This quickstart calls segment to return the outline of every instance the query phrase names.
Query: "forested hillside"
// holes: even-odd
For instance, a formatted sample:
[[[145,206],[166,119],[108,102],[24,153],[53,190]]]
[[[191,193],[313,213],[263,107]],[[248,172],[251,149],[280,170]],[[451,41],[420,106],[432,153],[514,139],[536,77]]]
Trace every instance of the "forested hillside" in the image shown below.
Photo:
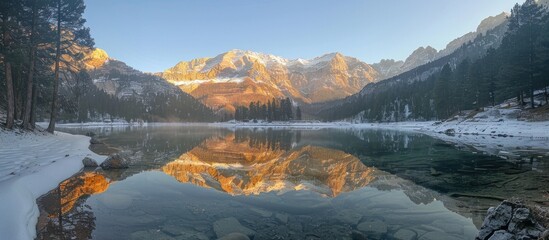
[[[522,6],[517,4],[513,9],[508,21],[506,32],[498,48],[491,48],[486,51],[469,51],[490,36],[490,32],[485,36],[479,37],[474,41],[465,45],[453,54],[415,69],[389,80],[367,86],[358,94],[348,98],[343,102],[334,104],[329,108],[321,111],[319,115],[326,120],[353,118],[368,122],[388,121],[423,120],[445,119],[463,110],[480,108],[493,105],[506,99],[516,97],[524,107],[534,108],[547,102],[535,102],[533,97],[536,90],[543,90],[547,101],[547,86],[549,86],[549,18],[546,9],[532,0],[528,0]],[[424,76],[411,77],[420,73]]]

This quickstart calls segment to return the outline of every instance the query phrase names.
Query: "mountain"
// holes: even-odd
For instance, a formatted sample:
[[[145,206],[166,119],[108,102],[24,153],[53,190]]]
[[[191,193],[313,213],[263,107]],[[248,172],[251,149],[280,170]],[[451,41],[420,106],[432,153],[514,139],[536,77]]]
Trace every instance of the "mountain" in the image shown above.
[[[489,31],[506,22],[509,14],[503,11],[501,14],[495,16],[491,16],[483,20],[479,25],[476,30],[476,31],[468,33],[452,41],[447,45],[445,49],[441,50],[438,54],[439,58],[450,54],[455,51],[459,48],[464,44],[473,41],[477,36],[482,35],[486,35]]]
[[[141,99],[146,95],[152,93],[157,93],[176,94],[180,91],[160,77],[151,74],[147,74],[132,68],[125,63],[109,57],[107,53],[101,49],[97,48],[86,55],[84,62],[95,86],[111,95],[121,98],[135,97]]]
[[[445,49],[438,51],[430,46],[424,47],[420,47],[413,52],[405,61],[397,61],[390,59],[386,59],[382,60],[378,63],[372,64],[372,67],[379,72],[381,80],[390,78],[411,70],[415,68],[453,53],[465,44],[475,40],[479,36],[485,35],[490,31],[505,23],[509,14],[504,12],[495,16],[491,16],[481,21],[475,32],[470,32],[448,43]]]
[[[241,50],[232,50],[212,58],[202,58],[181,62],[161,73],[157,74],[214,109],[226,110],[233,113],[236,106],[247,105],[252,101],[266,102],[273,98],[289,97],[294,101],[301,103],[310,103],[328,101],[345,97],[354,94],[368,84],[374,82],[378,79],[378,73],[373,67],[355,58],[345,56],[339,53],[328,54],[309,60],[300,59],[290,60],[277,56]]]
[[[428,47],[420,47],[413,52],[412,53],[405,61],[401,68],[401,71],[408,71],[417,67],[423,65],[436,59],[438,54],[438,51],[432,47],[430,46],[426,46]]]
[[[388,121],[421,120],[418,118],[413,119],[414,115],[410,115],[407,109],[413,105],[407,105],[397,101],[390,103],[392,106],[385,106],[378,103],[372,103],[373,100],[378,101],[383,101],[389,99],[398,98],[396,91],[413,91],[409,88],[414,84],[419,86],[419,83],[428,80],[432,76],[439,73],[444,65],[456,66],[464,60],[467,59],[474,61],[483,57],[490,48],[498,48],[501,44],[507,30],[507,20],[484,34],[479,34],[471,41],[467,42],[455,51],[450,54],[428,62],[413,69],[399,74],[382,81],[367,85],[358,93],[344,99],[322,104],[313,104],[303,109],[310,114],[318,116],[326,120],[332,120],[348,118],[352,118],[358,121],[362,121],[373,120],[366,116],[368,108],[376,108],[375,112],[382,112],[386,109],[393,108],[397,108],[400,110],[394,114],[387,110],[383,116],[376,116],[376,121]],[[434,52],[427,48],[416,52],[415,56],[423,56],[432,57],[428,53]],[[393,63],[393,61],[385,60],[384,69],[391,69],[387,63]],[[385,94],[383,99],[376,97]],[[380,72],[384,76],[387,72]],[[395,64],[403,64],[398,62],[394,62]],[[489,21],[492,23],[498,21]],[[381,65],[373,65],[378,67]]]
[[[404,65],[404,61],[399,61],[392,59],[382,59],[379,63],[375,63],[371,66],[380,73],[381,79],[385,79],[399,74],[402,72],[402,68]]]
[[[66,82],[77,82],[73,87],[67,86],[64,92],[66,98],[75,98],[76,104],[80,105],[81,113],[77,114],[78,121],[101,120],[105,118],[122,117],[128,120],[167,121],[212,121],[215,117],[212,111],[200,102],[159,76],[141,72],[129,66],[125,63],[109,57],[104,50],[97,48],[86,52],[82,64],[87,73],[87,77],[77,76],[70,76],[71,80]],[[70,89],[83,89],[84,91],[75,91]],[[67,118],[73,118],[73,115],[68,115]]]

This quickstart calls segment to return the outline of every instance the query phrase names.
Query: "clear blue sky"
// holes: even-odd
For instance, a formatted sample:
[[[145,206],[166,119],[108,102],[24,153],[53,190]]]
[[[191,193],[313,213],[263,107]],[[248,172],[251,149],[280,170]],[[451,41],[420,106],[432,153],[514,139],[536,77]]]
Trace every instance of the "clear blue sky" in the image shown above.
[[[483,18],[510,10],[517,0],[328,0],[126,0],[86,0],[87,7],[85,15],[97,47],[105,49],[111,57],[121,60],[142,71],[155,72],[164,70],[182,60],[188,60],[200,57],[212,57],[232,49],[242,49],[274,54],[290,59],[301,58],[309,59],[330,52],[338,52],[358,58],[368,63],[373,63],[385,58],[404,59],[417,47],[430,45],[440,50],[451,40],[475,29]]]

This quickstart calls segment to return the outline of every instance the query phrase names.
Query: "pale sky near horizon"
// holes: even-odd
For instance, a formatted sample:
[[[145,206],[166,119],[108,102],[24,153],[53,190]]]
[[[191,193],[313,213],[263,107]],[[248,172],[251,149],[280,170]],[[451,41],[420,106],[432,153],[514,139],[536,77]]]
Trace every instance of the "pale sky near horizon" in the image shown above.
[[[203,57],[212,57],[232,49],[242,49],[277,55],[289,59],[303,58],[309,59],[331,52],[340,52],[345,55],[355,57],[367,63],[375,63],[382,59],[404,60],[411,52],[421,46],[433,46],[438,50],[443,49],[448,42],[468,32],[474,31],[482,19],[510,10],[515,3],[523,0],[347,0],[238,0],[232,1],[210,0],[85,0],[87,6],[85,17],[97,47],[106,50],[109,56],[122,61],[139,70],[149,72],[163,71],[180,61]]]

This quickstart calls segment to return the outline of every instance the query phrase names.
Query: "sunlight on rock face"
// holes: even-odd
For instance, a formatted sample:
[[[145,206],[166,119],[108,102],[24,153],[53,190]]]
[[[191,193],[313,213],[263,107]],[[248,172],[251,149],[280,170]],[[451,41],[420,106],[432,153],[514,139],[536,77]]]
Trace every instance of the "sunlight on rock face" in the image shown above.
[[[95,49],[86,54],[84,61],[86,68],[91,69],[98,68],[104,65],[109,58],[108,54],[103,50],[98,48],[95,48]]]
[[[204,187],[217,189],[233,195],[256,195],[267,192],[277,192],[281,193],[293,190],[311,190],[330,197],[334,197],[344,192],[349,192],[368,185],[382,172],[365,166],[358,158],[344,152],[321,147],[309,146],[300,147],[286,151],[274,148],[268,148],[267,144],[251,147],[249,141],[239,142],[235,141],[234,135],[230,135],[225,138],[212,139],[182,155],[176,160],[165,165],[162,169],[166,174],[173,176],[180,182],[186,182]]]
[[[213,58],[199,58],[187,62],[183,61],[159,74],[169,82],[180,87],[184,91],[211,107],[231,112],[238,106],[247,106],[251,101],[265,103],[273,98],[289,97],[299,102],[308,103],[321,102],[343,98],[358,92],[366,85],[379,80],[379,74],[373,67],[354,58],[345,56],[339,53],[333,53],[309,60],[290,60],[272,55],[234,49]]]

